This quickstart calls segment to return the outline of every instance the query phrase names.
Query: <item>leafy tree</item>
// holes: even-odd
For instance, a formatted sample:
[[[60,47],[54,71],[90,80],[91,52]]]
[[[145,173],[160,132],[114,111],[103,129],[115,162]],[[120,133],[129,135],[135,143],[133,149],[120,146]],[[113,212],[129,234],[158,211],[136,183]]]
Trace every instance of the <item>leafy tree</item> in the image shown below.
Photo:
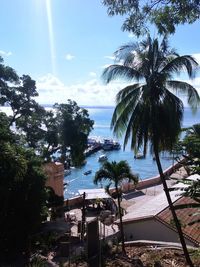
[[[42,171],[41,162],[32,150],[26,150],[18,145],[15,138],[8,127],[8,120],[5,125],[6,118],[4,121],[0,121],[0,136],[6,132],[6,138],[0,138],[0,200],[1,204],[0,209],[0,226],[1,230],[0,235],[0,257],[1,259],[11,260],[16,255],[21,255],[25,252],[28,253],[30,249],[30,243],[32,235],[38,230],[41,223],[44,210],[46,203],[45,180],[46,179]],[[6,116],[1,114],[1,118]]]
[[[5,105],[5,104],[9,105],[12,111],[12,115],[10,117],[10,126],[14,125],[21,133],[21,137],[24,137],[26,144],[30,147],[34,148],[38,148],[40,142],[44,137],[45,132],[42,127],[45,114],[44,108],[39,105],[34,99],[38,94],[36,88],[35,81],[31,79],[31,77],[27,75],[24,75],[20,78],[18,86],[9,86],[2,88],[1,93],[1,103]]]
[[[179,210],[181,209],[196,208],[200,209],[200,179],[195,180],[197,181],[186,179],[182,180],[181,181],[181,182],[189,186],[185,188],[184,187],[184,191],[182,195],[189,198],[191,200],[189,203],[185,204],[177,204],[175,205],[175,209]],[[190,215],[191,216],[191,220],[188,224],[188,225],[192,225],[196,223],[200,223],[200,210]],[[174,189],[176,189],[175,187]]]
[[[137,80],[137,83],[133,83],[120,91],[117,95],[117,104],[112,119],[111,125],[114,133],[120,136],[124,135],[124,149],[129,139],[131,140],[131,148],[137,150],[142,146],[144,155],[146,155],[148,141],[150,143],[154,154],[160,176],[169,205],[180,239],[186,258],[188,265],[193,266],[189,256],[180,225],[176,215],[163,172],[159,156],[159,152],[165,150],[171,150],[179,134],[184,110],[182,101],[171,92],[179,93],[184,92],[187,96],[189,105],[195,110],[199,103],[199,97],[197,92],[194,87],[187,83],[175,80],[171,80],[174,74],[179,74],[183,69],[187,72],[190,78],[194,76],[194,69],[198,64],[190,55],[180,56],[173,50],[169,48],[166,37],[159,45],[158,39],[152,39],[148,36],[143,42],[126,45],[120,48],[115,54],[122,64],[111,65],[104,70],[103,77],[107,83],[117,78],[124,78],[129,81]]]
[[[186,151],[191,157],[195,157],[200,159],[200,124],[195,124],[190,128],[188,129],[184,138],[182,142],[182,144],[184,147]]]
[[[9,84],[14,84],[18,83],[19,79],[19,78],[15,70],[8,66],[5,66],[3,63],[3,59],[0,55],[0,105],[4,105],[5,101],[4,103],[5,100],[2,96],[3,92],[1,92],[9,87]]]
[[[56,120],[58,131],[58,142],[60,147],[61,153],[62,162],[66,164],[67,156],[67,151],[70,147],[70,154],[72,161],[75,166],[82,164],[85,158],[84,152],[87,147],[87,138],[91,130],[92,130],[93,122],[90,118],[87,110],[79,107],[76,102],[69,100],[67,104],[55,104],[54,107],[56,110]]]
[[[1,100],[3,104],[6,104],[10,106],[13,114],[10,116],[10,120],[11,120],[10,124],[11,126],[14,122],[16,123],[20,117],[27,115],[31,115],[35,110],[34,110],[36,105],[37,106],[38,105],[34,99],[32,98],[38,96],[36,89],[35,81],[31,79],[31,77],[27,75],[23,75],[20,79],[20,83],[16,86],[11,86],[3,88],[1,94]]]
[[[130,31],[137,35],[137,36],[145,34],[148,30],[149,24],[154,24],[158,29],[159,33],[174,33],[177,25],[186,23],[190,24],[194,22],[199,19],[200,15],[200,0],[181,0],[148,0],[144,1],[134,0],[103,0],[103,4],[108,7],[108,14],[111,16],[116,15],[127,16],[123,24],[122,29],[125,30]]]
[[[122,244],[122,249],[125,255],[124,234],[122,216],[123,216],[121,206],[120,204],[121,200],[121,193],[120,186],[124,179],[127,178],[131,181],[137,184],[138,178],[137,176],[132,174],[131,170],[127,162],[125,161],[121,161],[117,163],[118,162],[114,161],[112,162],[105,162],[100,170],[96,172],[94,180],[94,183],[97,184],[102,182],[102,180],[107,180],[110,182],[107,187],[108,192],[110,187],[113,183],[115,188],[117,198],[119,214],[120,222],[120,228]]]

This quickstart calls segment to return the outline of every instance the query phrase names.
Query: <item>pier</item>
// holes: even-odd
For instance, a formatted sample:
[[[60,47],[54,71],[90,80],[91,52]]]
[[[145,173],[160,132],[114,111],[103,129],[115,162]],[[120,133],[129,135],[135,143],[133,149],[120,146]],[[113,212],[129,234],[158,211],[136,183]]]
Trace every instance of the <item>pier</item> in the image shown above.
[[[121,148],[120,144],[116,141],[108,138],[102,139],[98,137],[94,138],[88,138],[88,147],[85,151],[84,153],[86,157],[89,156],[102,149],[105,151],[119,150]]]

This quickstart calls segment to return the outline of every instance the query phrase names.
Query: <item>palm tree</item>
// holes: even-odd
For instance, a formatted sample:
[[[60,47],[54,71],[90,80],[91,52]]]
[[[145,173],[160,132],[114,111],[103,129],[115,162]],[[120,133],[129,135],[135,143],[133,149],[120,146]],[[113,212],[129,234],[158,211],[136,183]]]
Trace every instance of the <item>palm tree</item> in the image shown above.
[[[174,74],[178,74],[184,69],[190,78],[194,77],[195,69],[198,65],[196,61],[189,55],[179,56],[174,50],[169,48],[168,42],[165,36],[159,45],[158,39],[152,39],[149,35],[147,39],[139,43],[125,45],[115,52],[117,63],[106,68],[102,76],[107,83],[118,78],[124,78],[133,84],[127,86],[118,93],[116,99],[117,103],[113,115],[111,125],[114,132],[117,136],[124,136],[124,149],[129,139],[131,140],[131,148],[136,151],[143,146],[144,157],[146,154],[147,146],[149,142],[154,153],[159,173],[164,189],[175,223],[186,258],[187,263],[191,266],[193,265],[190,259],[180,225],[175,212],[164,176],[159,156],[159,152],[165,150],[171,150],[178,137],[180,131],[184,108],[182,100],[173,93],[182,93],[187,96],[188,103],[195,111],[200,101],[199,95],[193,86],[185,82],[176,80],[172,80]],[[135,79],[136,83],[132,83]]]
[[[126,251],[125,253],[124,237],[124,233],[122,219],[123,214],[122,213],[121,204],[120,206],[121,198],[121,191],[120,186],[124,179],[126,178],[134,183],[137,183],[138,179],[137,175],[132,174],[130,167],[126,161],[121,161],[117,163],[118,162],[114,161],[112,162],[105,162],[101,168],[96,172],[94,179],[94,184],[98,185],[97,184],[102,182],[102,180],[109,180],[109,184],[106,187],[106,189],[109,193],[109,189],[112,184],[114,184],[117,200],[118,204],[118,208],[120,223],[120,229],[122,244],[122,250],[125,255]]]

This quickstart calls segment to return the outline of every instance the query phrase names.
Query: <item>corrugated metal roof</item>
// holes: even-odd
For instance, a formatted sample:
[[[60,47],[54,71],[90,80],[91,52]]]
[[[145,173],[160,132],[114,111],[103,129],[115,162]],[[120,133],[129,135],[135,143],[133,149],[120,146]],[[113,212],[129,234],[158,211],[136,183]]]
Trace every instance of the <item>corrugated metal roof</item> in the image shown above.
[[[156,196],[152,199],[147,201],[146,203],[143,203],[143,205],[139,205],[140,203],[137,205],[133,204],[132,207],[132,212],[130,212],[123,216],[123,222],[136,220],[149,217],[153,217],[167,207],[168,207],[168,204],[165,193],[164,192]],[[179,198],[180,198],[180,192],[178,191],[171,191],[170,194],[173,202]],[[130,211],[130,206],[129,209]]]
[[[168,204],[166,196],[164,192],[163,192],[153,198],[154,199],[149,200],[141,205],[139,204],[141,203],[133,204],[130,208],[129,206],[129,210],[131,209],[132,211],[123,216],[123,221],[126,222],[130,221],[139,220],[143,218],[151,217],[155,216],[163,210],[167,208]],[[179,182],[178,183],[173,185],[171,188],[174,188],[174,191],[171,191],[170,194],[172,202],[173,202],[181,198],[181,194],[183,193],[184,188],[186,188],[190,185]],[[186,178],[189,179],[192,177],[192,179],[199,179],[200,175],[193,175]]]

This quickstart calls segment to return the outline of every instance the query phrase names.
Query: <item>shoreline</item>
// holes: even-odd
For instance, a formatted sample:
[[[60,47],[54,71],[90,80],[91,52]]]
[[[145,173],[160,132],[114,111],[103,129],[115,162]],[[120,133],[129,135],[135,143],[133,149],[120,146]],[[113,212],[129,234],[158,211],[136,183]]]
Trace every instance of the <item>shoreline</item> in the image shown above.
[[[146,189],[150,187],[155,186],[161,183],[160,175],[157,175],[150,178],[143,180],[139,181],[137,185],[136,186],[130,183],[126,183],[122,185],[122,192],[125,193],[132,192],[130,191],[137,190],[141,190]],[[72,207],[76,206],[81,205],[82,201],[82,197],[80,196],[77,196],[66,199],[64,199],[64,206],[68,206]],[[175,163],[175,164],[170,166],[166,169],[163,172],[165,176],[169,176],[176,172],[181,166],[182,165],[181,163],[186,159],[183,159],[179,162]]]

